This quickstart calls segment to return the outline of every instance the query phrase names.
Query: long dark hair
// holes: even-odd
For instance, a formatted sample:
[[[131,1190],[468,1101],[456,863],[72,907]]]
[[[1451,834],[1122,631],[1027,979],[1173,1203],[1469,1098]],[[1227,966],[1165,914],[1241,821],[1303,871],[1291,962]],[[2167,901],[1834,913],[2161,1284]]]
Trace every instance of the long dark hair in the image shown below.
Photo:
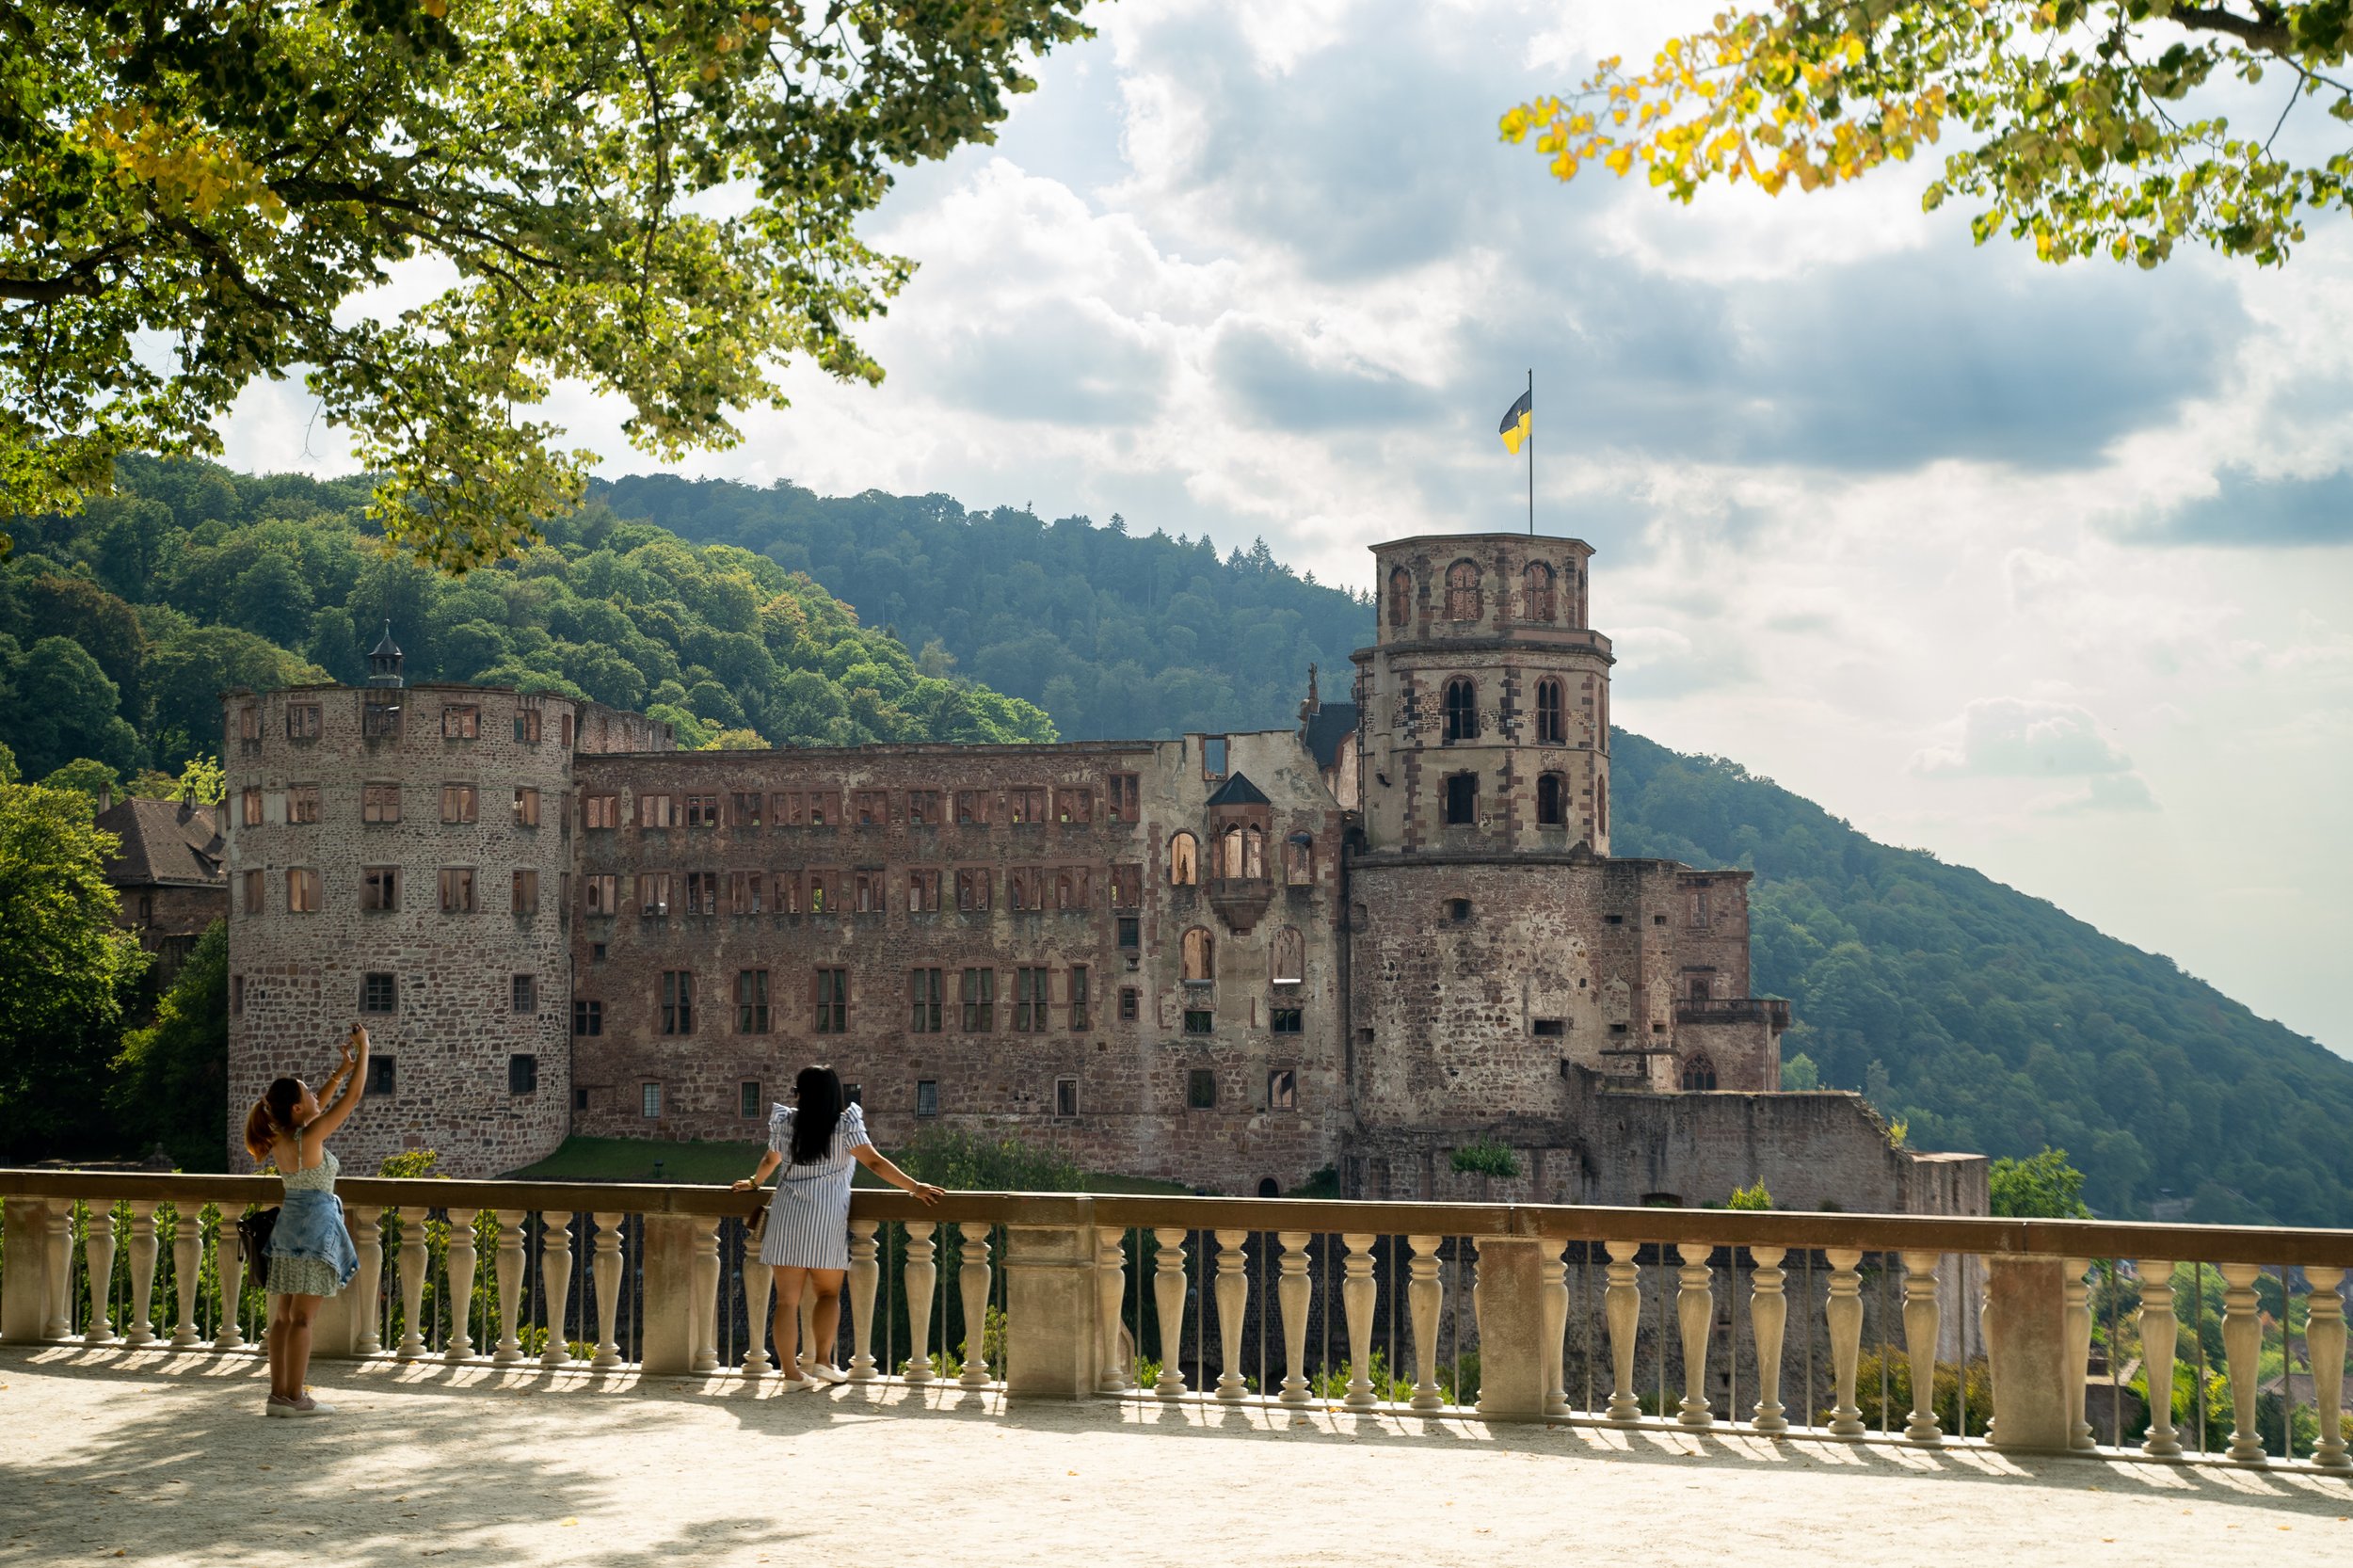
[[[244,1132],[246,1146],[257,1161],[265,1158],[280,1133],[293,1130],[292,1118],[302,1095],[303,1085],[299,1080],[290,1076],[277,1078],[249,1110]]]
[[[793,1164],[813,1164],[826,1157],[844,1107],[844,1092],[837,1072],[827,1064],[813,1064],[801,1069],[793,1082],[797,1105],[791,1142],[790,1158]]]

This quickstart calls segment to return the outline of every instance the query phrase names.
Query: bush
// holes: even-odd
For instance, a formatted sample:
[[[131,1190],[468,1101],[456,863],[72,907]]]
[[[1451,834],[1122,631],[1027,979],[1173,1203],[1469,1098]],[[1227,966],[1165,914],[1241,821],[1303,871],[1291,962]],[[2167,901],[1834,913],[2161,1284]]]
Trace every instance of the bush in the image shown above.
[[[1456,1148],[1449,1159],[1452,1171],[1460,1175],[1474,1175],[1507,1179],[1516,1177],[1521,1172],[1513,1150],[1490,1135],[1483,1135]]]

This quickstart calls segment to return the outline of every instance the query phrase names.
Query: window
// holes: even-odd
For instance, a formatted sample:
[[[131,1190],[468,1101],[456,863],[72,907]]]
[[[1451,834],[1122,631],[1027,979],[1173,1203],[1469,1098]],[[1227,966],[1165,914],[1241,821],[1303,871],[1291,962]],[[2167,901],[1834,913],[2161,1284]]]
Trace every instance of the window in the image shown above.
[[[474,824],[478,819],[477,787],[470,784],[444,784],[441,789],[440,821],[446,824]]]
[[[401,790],[398,784],[363,784],[361,819],[364,824],[395,824],[401,821]]]
[[[936,913],[940,905],[940,872],[934,868],[909,871],[907,883],[908,894],[907,908],[910,913]]]
[[[1140,949],[1140,917],[1124,915],[1116,919],[1116,942],[1118,947],[1131,952]]]
[[[1536,816],[1539,826],[1561,826],[1565,824],[1567,790],[1565,776],[1556,772],[1548,772],[1538,776],[1536,796]]]
[[[262,825],[264,821],[263,791],[258,788],[248,787],[240,791],[241,811],[240,820],[242,826],[252,827]]]
[[[1305,960],[1305,946],[1303,935],[1297,928],[1287,926],[1276,931],[1273,947],[1272,979],[1276,984],[1297,984],[1304,981]]]
[[[1474,681],[1467,678],[1458,677],[1447,681],[1443,689],[1442,707],[1442,743],[1449,744],[1476,739],[1479,734],[1479,721],[1477,689]]]
[[[955,796],[957,823],[961,825],[985,825],[990,820],[990,795],[988,792],[977,790],[958,790]]]
[[[606,829],[617,827],[619,823],[618,795],[611,793],[593,793],[584,797],[584,826],[593,829]]]
[[[1315,878],[1313,842],[1311,836],[1305,833],[1297,833],[1290,836],[1286,844],[1286,884],[1290,887],[1311,887]]]
[[[1136,864],[1113,865],[1110,870],[1110,903],[1114,909],[1136,909],[1141,905],[1142,866]]]
[[[257,706],[247,704],[240,707],[238,713],[238,733],[240,741],[255,746],[260,744],[260,714]]]
[[[1067,980],[1068,1025],[1072,1032],[1084,1032],[1091,1027],[1089,971],[1086,966],[1073,966],[1069,970]]]
[[[1091,869],[1084,867],[1067,867],[1057,870],[1054,874],[1054,905],[1056,909],[1065,911],[1083,911],[1092,907],[1092,885]]]
[[[1479,568],[1474,562],[1465,558],[1449,567],[1446,577],[1448,619],[1458,622],[1478,620],[1482,613]]]
[[[1623,925],[1625,917],[1621,914],[1609,914],[1604,917],[1606,924],[1612,925]]]
[[[1205,779],[1224,777],[1227,771],[1229,747],[1227,738],[1223,736],[1205,736],[1202,743],[1203,756],[1203,776]]]
[[[822,916],[829,913],[838,914],[840,906],[840,872],[830,869],[811,871],[808,874],[808,912],[813,916]]]
[[[600,1001],[590,1000],[574,1000],[572,1032],[575,1036],[585,1037],[600,1036],[601,1032],[602,1010]]]
[[[758,1080],[745,1080],[739,1083],[739,1114],[744,1119],[755,1119],[760,1116],[762,1110],[760,1085]]]
[[[1170,883],[1173,887],[1195,887],[1198,881],[1197,842],[1190,833],[1179,832],[1171,836],[1169,842]]]
[[[1606,835],[1609,831],[1609,802],[1608,780],[1605,775],[1595,778],[1593,791],[1596,832]]]
[[[1687,1091],[1715,1091],[1718,1086],[1717,1075],[1711,1060],[1704,1051],[1687,1059],[1682,1064],[1680,1074],[1680,1087]]]
[[[1267,1107],[1270,1112],[1297,1111],[1296,1069],[1272,1069],[1268,1075]]]
[[[471,913],[475,912],[475,876],[473,868],[443,868],[439,872],[440,910],[443,914]]]
[[[1206,983],[1214,979],[1214,939],[1209,928],[1196,926],[1186,931],[1182,938],[1181,950],[1183,980],[1190,982]]]
[[[617,876],[608,873],[593,873],[584,876],[584,909],[588,916],[609,917],[617,914]]]
[[[1467,924],[1472,917],[1472,904],[1470,900],[1457,897],[1445,900],[1442,905],[1445,920],[1450,924]]]
[[[1060,1119],[1072,1119],[1079,1115],[1079,1083],[1077,1078],[1060,1078],[1055,1080],[1053,1115]]]
[[[394,1096],[397,1092],[397,1073],[396,1057],[372,1054],[369,1059],[366,1093],[371,1096]]]
[[[1118,1011],[1119,1019],[1124,1022],[1135,1022],[1140,1020],[1140,989],[1133,986],[1121,987],[1119,995]]]
[[[1188,1071],[1187,1104],[1189,1109],[1201,1110],[1214,1110],[1216,1103],[1215,1071],[1206,1068],[1195,1068]]]
[[[1062,787],[1053,791],[1054,820],[1062,824],[1085,825],[1092,823],[1093,791],[1084,787]]]
[[[514,712],[512,723],[512,733],[514,741],[519,744],[535,744],[541,741],[541,712],[535,708],[522,708]]]
[[[241,975],[231,976],[230,1009],[232,1016],[242,1016],[244,1009],[245,986],[245,977]]]
[[[537,1013],[537,997],[536,977],[529,974],[515,974],[510,979],[510,1011],[519,1015],[532,1015]]]
[[[942,792],[936,790],[909,790],[906,793],[906,819],[909,824],[935,827],[941,825],[944,816],[944,805]]]
[[[316,703],[289,704],[285,712],[287,739],[295,741],[315,741],[321,733],[321,708]]]
[[[1689,1000],[1695,1005],[1705,1005],[1712,1000],[1712,976],[1702,971],[1687,974],[1686,979]]]
[[[966,968],[961,974],[960,998],[962,1009],[962,1027],[966,1032],[984,1032],[993,1030],[994,1018],[995,972],[992,968]]]
[[[764,795],[759,792],[737,792],[732,794],[732,821],[737,828],[760,828]]]
[[[290,824],[316,824],[321,819],[320,789],[316,784],[290,786],[287,792],[287,819]]]
[[[1551,1038],[1564,1037],[1567,1032],[1567,1020],[1559,1018],[1539,1018],[1532,1020],[1531,1032],[1535,1037]]]
[[[641,831],[671,828],[677,824],[676,799],[668,794],[640,794],[637,798],[638,823]]]
[[[535,828],[540,824],[540,798],[538,789],[530,787],[518,787],[514,790],[513,809],[515,823],[517,826]]]
[[[362,718],[362,734],[365,739],[398,739],[402,731],[402,712],[401,694],[393,691],[371,691],[363,695]]]
[[[1412,577],[1404,568],[1401,567],[1393,569],[1389,576],[1387,614],[1388,623],[1393,629],[1408,626],[1412,593]]]
[[[398,910],[398,869],[393,867],[364,867],[361,875],[361,910],[376,912],[390,912]]]
[[[286,873],[286,907],[288,913],[316,913],[320,904],[320,874],[315,868],[290,868]]]
[[[589,1107],[589,1090],[584,1087],[575,1087],[572,1107],[577,1111],[586,1111]],[[570,720],[568,716],[565,722],[568,729]]]
[[[694,1032],[693,974],[690,970],[661,971],[659,979],[659,1032],[664,1035],[680,1035]]]
[[[1565,744],[1565,722],[1563,687],[1560,680],[1553,679],[1539,680],[1536,690],[1535,720],[1536,739],[1539,744]]]
[[[1687,902],[1689,923],[1696,927],[1705,927],[1711,923],[1709,892],[1704,888],[1693,888],[1688,894]]]
[[[846,1014],[849,990],[846,967],[820,967],[813,973],[812,994],[815,1032],[822,1034],[846,1032]]]
[[[938,1086],[936,1080],[923,1080],[916,1082],[915,1113],[918,1117],[936,1117],[938,1113]]]
[[[690,828],[717,828],[721,822],[721,796],[715,793],[697,793],[682,796],[683,824]]]
[[[1139,793],[1139,776],[1133,773],[1112,773],[1106,778],[1106,820],[1112,823],[1131,824],[1140,820]]]
[[[1037,825],[1046,822],[1048,792],[1042,787],[1010,788],[1006,792],[1009,821],[1014,824]]]
[[[766,968],[747,968],[739,970],[736,983],[736,1032],[741,1034],[764,1034],[770,1032],[769,972]]]
[[[1478,775],[1469,773],[1448,776],[1445,782],[1445,822],[1450,825],[1475,825],[1478,819]]]
[[[567,712],[560,717],[560,744],[568,750],[574,744],[574,719],[572,714]],[[583,1102],[584,1106],[584,1090]]]
[[[808,792],[808,825],[815,827],[840,827],[842,819],[840,791],[813,791]]]
[[[445,704],[441,711],[441,735],[444,740],[473,740],[479,736],[479,708],[473,704]]]
[[[389,972],[366,972],[362,977],[360,1006],[362,1013],[388,1014],[396,1011],[397,987],[395,975]]]
[[[1044,1032],[1048,1026],[1050,970],[1044,968],[1020,967],[1016,969],[1016,986],[1012,1029],[1016,1032]]]
[[[1304,1008],[1277,1006],[1270,1010],[1271,1032],[1277,1034],[1304,1034]]]
[[[670,874],[665,872],[640,872],[637,877],[637,904],[642,918],[667,918],[670,903]]]
[[[249,916],[262,914],[264,910],[264,872],[259,870],[241,872],[239,905],[245,914]]]
[[[728,877],[730,912],[736,916],[758,915],[763,912],[765,875],[757,871],[729,872]]]
[[[986,868],[967,868],[956,871],[956,901],[959,911],[984,911],[990,907],[993,873]]]
[[[687,915],[711,916],[717,912],[719,873],[705,872],[690,872],[683,875],[683,898],[680,912]]]
[[[1523,573],[1522,618],[1527,621],[1549,623],[1556,618],[1556,577],[1551,566],[1542,562],[1529,562]]]
[[[591,961],[597,964],[604,964],[608,955],[608,944],[603,941],[597,941],[590,944]]]
[[[938,968],[916,968],[909,971],[910,1032],[922,1033],[940,1032],[942,1028],[943,971]]]
[[[538,906],[538,872],[535,870],[520,869],[512,872],[511,912],[518,917],[536,916]]]
[[[648,1082],[641,1085],[641,1116],[647,1119],[657,1119],[663,1114],[663,1100],[662,1086],[658,1083]]]
[[[887,873],[881,870],[855,872],[853,878],[854,907],[857,913],[878,915],[886,912],[888,901]]]
[[[888,821],[888,792],[884,790],[860,790],[854,792],[852,798],[852,820],[857,825],[863,827],[887,825]]]
[[[1190,1035],[1209,1035],[1214,1032],[1214,1013],[1212,1009],[1190,1008],[1184,1011],[1184,1032]]]

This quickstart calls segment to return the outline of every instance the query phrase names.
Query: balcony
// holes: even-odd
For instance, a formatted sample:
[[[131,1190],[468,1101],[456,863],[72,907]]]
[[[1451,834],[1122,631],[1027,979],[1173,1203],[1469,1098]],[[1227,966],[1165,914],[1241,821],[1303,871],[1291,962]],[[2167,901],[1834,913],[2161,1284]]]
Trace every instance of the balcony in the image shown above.
[[[1270,878],[1261,877],[1214,877],[1208,882],[1209,902],[1227,926],[1238,935],[1247,935],[1265,912],[1272,901],[1273,884]]]
[[[1785,1032],[1791,1026],[1789,1002],[1783,999],[1677,999],[1674,1007],[1674,1019],[1677,1024],[1711,1025],[1764,1022],[1775,1032]]]

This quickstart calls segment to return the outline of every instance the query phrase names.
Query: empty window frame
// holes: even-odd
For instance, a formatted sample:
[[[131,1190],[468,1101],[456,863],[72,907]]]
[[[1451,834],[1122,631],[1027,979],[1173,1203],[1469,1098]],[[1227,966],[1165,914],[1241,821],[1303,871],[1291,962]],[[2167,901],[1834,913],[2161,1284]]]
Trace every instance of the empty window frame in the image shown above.
[[[397,1095],[397,1060],[392,1056],[371,1055],[368,1060],[367,1095],[374,1096],[386,1096]]]
[[[1016,984],[1012,1028],[1015,1032],[1045,1032],[1048,1026],[1050,970],[1042,967],[1017,967],[1015,971]]]
[[[534,787],[515,787],[513,794],[513,811],[514,823],[519,827],[536,828],[540,822],[540,792]]]
[[[1199,881],[1197,841],[1191,833],[1179,832],[1171,836],[1169,842],[1169,880],[1173,887],[1194,887]]]
[[[721,796],[715,793],[692,793],[681,796],[683,824],[690,828],[715,828],[721,824]]]
[[[1275,932],[1273,944],[1271,979],[1276,984],[1298,984],[1304,982],[1305,965],[1305,943],[1303,935],[1297,927],[1285,926]]]
[[[940,872],[936,869],[914,869],[907,873],[907,909],[910,914],[936,913],[940,906]]]
[[[401,693],[392,691],[375,691],[362,694],[362,735],[365,740],[397,740],[402,732],[403,705]]]
[[[1475,772],[1448,775],[1445,780],[1444,821],[1449,825],[1476,825],[1479,814],[1479,779]]]
[[[521,708],[515,712],[512,721],[512,734],[517,744],[536,744],[541,739],[541,712],[536,708]]]
[[[1393,568],[1389,576],[1387,597],[1387,624],[1393,628],[1405,628],[1409,622],[1413,591],[1413,580],[1407,569],[1401,567]]]
[[[264,913],[265,908],[264,873],[260,869],[239,872],[239,908],[246,916],[256,916]]]
[[[1480,732],[1477,686],[1468,677],[1455,677],[1448,680],[1443,687],[1441,739],[1447,744],[1477,739]]]
[[[1187,982],[1203,983],[1213,981],[1215,974],[1215,941],[1211,933],[1207,927],[1195,926],[1185,931],[1181,943],[1182,978]]]
[[[510,912],[517,917],[529,917],[537,914],[539,894],[538,871],[531,869],[517,869],[512,872],[510,881]]]
[[[372,783],[362,785],[361,820],[363,824],[398,824],[401,820],[401,786],[393,783]]]
[[[1522,619],[1529,622],[1549,623],[1556,619],[1557,610],[1556,574],[1548,563],[1530,561],[1523,571],[1522,602]]]
[[[734,792],[731,796],[731,821],[737,829],[758,829],[762,825],[763,792]]]
[[[690,872],[683,875],[683,899],[680,912],[689,915],[710,916],[717,913],[720,874],[712,872]]]
[[[1286,885],[1291,887],[1310,887],[1315,879],[1313,839],[1309,834],[1293,833],[1285,842],[1285,860]]]
[[[691,970],[666,970],[660,973],[658,986],[658,1032],[664,1035],[683,1035],[694,1032],[694,976]]]
[[[1008,872],[1008,907],[1017,912],[1036,912],[1044,909],[1048,876],[1043,868],[1016,867]]]
[[[446,824],[474,824],[478,819],[478,792],[475,785],[460,783],[445,783],[441,788],[440,821]]]
[[[443,914],[472,914],[476,908],[474,868],[442,868],[439,874],[440,909]]]
[[[242,826],[254,827],[262,825],[264,822],[264,810],[263,791],[256,787],[247,787],[240,791],[240,822]]]
[[[765,873],[756,871],[728,872],[728,909],[735,916],[751,916],[765,912]]]
[[[1005,791],[1009,823],[1018,825],[1040,825],[1048,820],[1048,791],[1043,787],[1016,787]]]
[[[640,793],[636,798],[637,824],[641,831],[665,830],[678,825],[677,801],[675,797],[665,793]]]
[[[996,972],[993,968],[966,968],[960,973],[961,1028],[968,1032],[986,1032],[993,1031],[995,1019],[994,1005]]]
[[[315,741],[321,733],[321,707],[314,703],[288,704],[285,711],[286,735],[289,740],[301,742]]]
[[[1229,743],[1225,736],[1204,736],[1202,744],[1204,779],[1223,778],[1228,771]]]
[[[963,868],[956,871],[956,906],[959,911],[970,912],[985,911],[991,907],[993,873],[988,868]]]
[[[853,907],[859,915],[880,915],[886,912],[888,904],[888,872],[878,869],[853,872],[852,888]]]
[[[583,796],[583,823],[584,827],[592,829],[610,829],[619,826],[619,795],[613,793],[592,793]]]
[[[821,1035],[846,1033],[849,995],[848,970],[845,967],[817,967],[812,975],[813,1028]]]
[[[985,825],[991,821],[992,793],[986,790],[958,790],[955,794],[956,822],[960,825]]]
[[[1143,867],[1137,863],[1111,866],[1109,873],[1111,906],[1115,909],[1135,909],[1140,907],[1142,900]]]
[[[1062,867],[1053,872],[1054,906],[1059,911],[1084,911],[1092,907],[1092,877],[1091,867]]]
[[[1066,825],[1087,825],[1093,822],[1093,790],[1083,786],[1065,786],[1053,789],[1052,808],[1054,820],[1059,824]]]
[[[888,792],[885,790],[859,790],[853,792],[851,806],[851,819],[856,825],[862,827],[876,827],[888,825]]]
[[[1269,1070],[1267,1083],[1267,1109],[1271,1112],[1292,1112],[1298,1109],[1296,1070],[1289,1067]]]
[[[1547,772],[1538,776],[1536,795],[1536,820],[1540,826],[1564,826],[1566,823],[1568,788],[1565,776],[1557,772]]]
[[[1075,1119],[1079,1114],[1079,1080],[1074,1077],[1058,1078],[1054,1083],[1053,1114],[1056,1119]]]
[[[286,911],[291,914],[318,912],[320,905],[320,872],[314,868],[289,868],[286,872]]]
[[[475,704],[444,704],[440,712],[442,738],[446,740],[475,740],[479,734],[479,707]]]
[[[944,971],[936,968],[920,968],[909,970],[910,1033],[936,1033],[941,1032],[943,1022]]]
[[[739,969],[736,979],[736,1032],[740,1034],[764,1034],[770,1032],[769,971],[763,968]]]
[[[361,910],[369,912],[393,912],[399,908],[398,894],[399,872],[396,867],[363,867],[361,872]]]
[[[314,784],[289,785],[286,795],[288,823],[295,824],[315,824],[321,821],[321,801],[319,785]]]
[[[589,916],[609,917],[617,914],[617,876],[610,873],[593,873],[584,876],[584,912]]]
[[[1478,566],[1470,559],[1461,559],[1449,566],[1446,574],[1447,616],[1449,620],[1459,622],[1479,620],[1481,614],[1481,574]]]
[[[906,820],[910,825],[936,827],[942,825],[944,818],[944,804],[942,791],[927,789],[918,789],[906,791]]]
[[[637,875],[637,905],[642,918],[666,918],[670,911],[671,890],[671,876],[665,872],[642,872]]]
[[[808,910],[813,916],[839,915],[841,904],[840,872],[834,869],[818,869],[808,872]]]
[[[1131,824],[1140,820],[1139,790],[1139,776],[1133,773],[1116,772],[1106,776],[1106,821],[1117,824]]]

